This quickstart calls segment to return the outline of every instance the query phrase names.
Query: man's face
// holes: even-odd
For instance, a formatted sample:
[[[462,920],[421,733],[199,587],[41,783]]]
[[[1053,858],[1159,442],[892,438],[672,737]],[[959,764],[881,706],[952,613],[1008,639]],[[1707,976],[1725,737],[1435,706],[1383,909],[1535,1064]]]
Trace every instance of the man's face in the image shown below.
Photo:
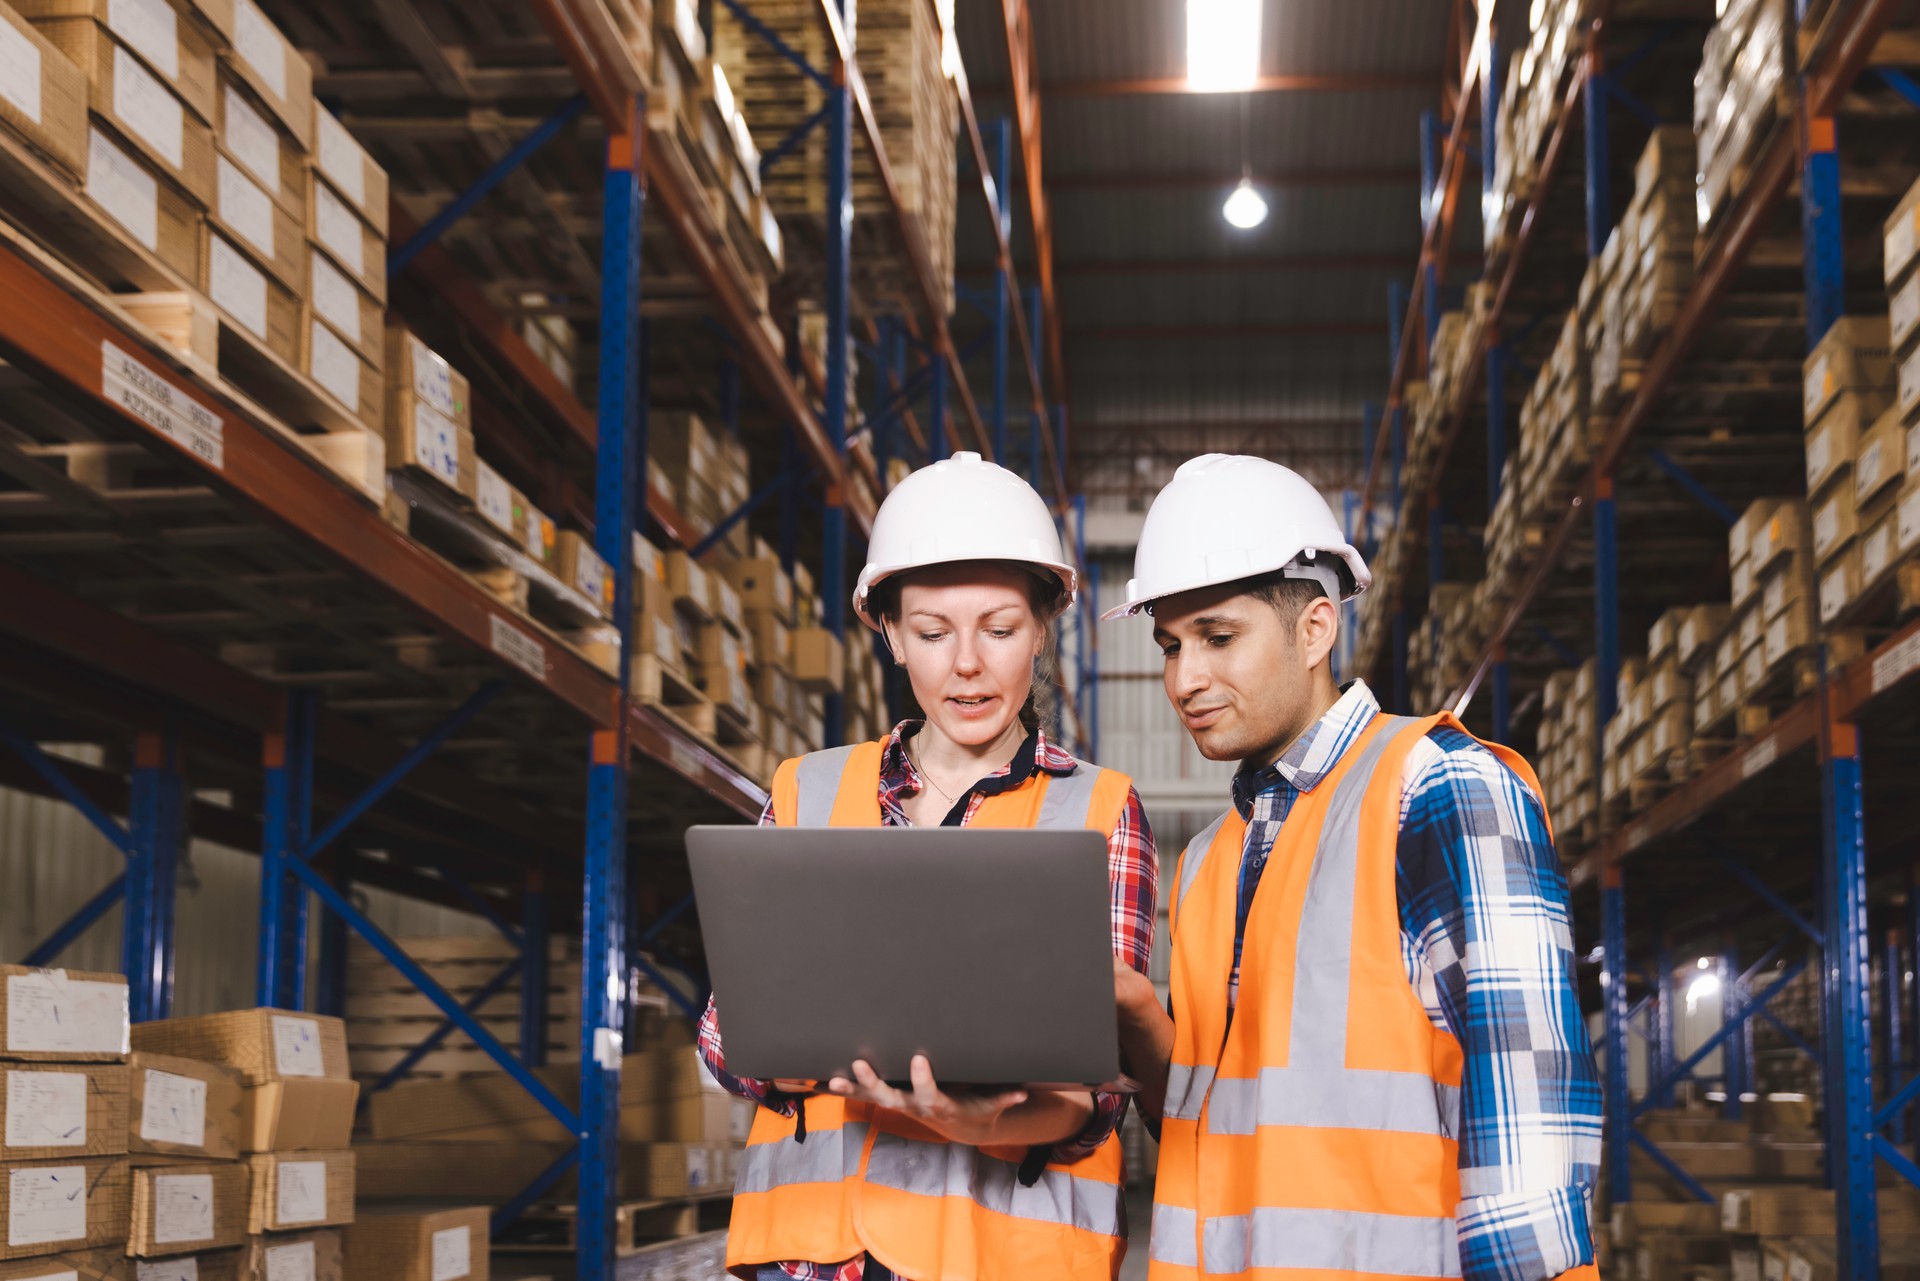
[[[1275,755],[1303,729],[1311,706],[1313,654],[1318,648],[1305,635],[1312,612],[1328,604],[1322,600],[1288,621],[1267,601],[1229,586],[1185,593],[1159,600],[1154,607],[1154,639],[1164,656],[1164,687],[1169,700],[1204,757],[1213,760],[1265,760]]]

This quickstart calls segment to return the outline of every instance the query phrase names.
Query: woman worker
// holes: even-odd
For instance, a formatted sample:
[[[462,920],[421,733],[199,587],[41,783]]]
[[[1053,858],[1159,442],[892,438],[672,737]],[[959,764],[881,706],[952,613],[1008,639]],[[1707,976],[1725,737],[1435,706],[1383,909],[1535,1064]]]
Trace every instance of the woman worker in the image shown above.
[[[1108,837],[1113,951],[1136,970],[1148,970],[1158,870],[1151,833],[1130,778],[1074,758],[1047,739],[1034,684],[1050,677],[1055,621],[1074,601],[1076,578],[1042,498],[1019,477],[968,452],[915,472],[894,489],[878,511],[852,603],[907,673],[920,718],[903,720],[885,740],[816,752],[780,766],[762,822],[774,825],[1088,827]],[[700,1028],[700,1052],[723,1086],[760,1103],[737,1183],[726,1260],[733,1275],[752,1281],[1111,1281],[1125,1253],[1126,1238],[1118,1125],[1126,1096],[1094,1092],[945,1093],[924,1055],[913,1059],[911,1089],[888,1086],[863,1062],[817,1091],[810,1082],[742,1080],[727,1073],[717,1012],[710,1003]],[[859,930],[859,905],[851,903],[845,920],[795,922],[794,964],[804,966],[809,930]]]

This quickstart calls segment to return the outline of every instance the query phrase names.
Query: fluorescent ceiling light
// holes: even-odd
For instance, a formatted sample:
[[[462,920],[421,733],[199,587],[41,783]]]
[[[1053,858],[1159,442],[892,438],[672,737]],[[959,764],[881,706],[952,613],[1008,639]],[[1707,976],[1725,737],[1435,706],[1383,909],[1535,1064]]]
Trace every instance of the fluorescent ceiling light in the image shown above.
[[[1268,215],[1268,205],[1251,183],[1250,179],[1243,179],[1226,200],[1223,207],[1223,215],[1232,226],[1244,230],[1255,228],[1263,223]]]
[[[1194,90],[1222,93],[1249,89],[1257,82],[1260,64],[1260,37],[1262,0],[1187,0],[1188,81]]]

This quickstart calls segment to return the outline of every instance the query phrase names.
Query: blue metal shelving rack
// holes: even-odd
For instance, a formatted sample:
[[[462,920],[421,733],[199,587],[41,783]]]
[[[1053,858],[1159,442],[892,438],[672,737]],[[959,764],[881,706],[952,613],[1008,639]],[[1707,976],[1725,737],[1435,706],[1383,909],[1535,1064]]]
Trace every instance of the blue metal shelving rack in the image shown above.
[[[1823,1027],[1820,1047],[1800,1043],[1822,1066],[1829,1178],[1836,1200],[1841,1277],[1869,1281],[1878,1275],[1877,1161],[1920,1185],[1920,1170],[1898,1149],[1906,1113],[1920,1095],[1920,1074],[1901,1082],[1902,942],[1896,929],[1885,952],[1887,1057],[1875,1064],[1859,714],[1919,669],[1920,624],[1909,624],[1844,671],[1823,666],[1820,686],[1760,736],[1615,833],[1569,873],[1575,890],[1597,889],[1608,1200],[1617,1205],[1631,1200],[1630,1160],[1637,1151],[1693,1196],[1711,1201],[1710,1193],[1634,1127],[1647,1110],[1667,1104],[1713,1050],[1724,1048],[1726,1115],[1737,1119],[1754,1080],[1753,1023],[1774,1020],[1765,1007],[1809,964],[1819,966]],[[1621,656],[1619,554],[1613,479],[1632,442],[1760,235],[1763,224],[1798,179],[1809,351],[1846,308],[1840,153],[1834,113],[1894,16],[1892,4],[1863,0],[1829,8],[1818,53],[1800,76],[1800,113],[1756,155],[1745,190],[1729,212],[1673,329],[1649,360],[1644,381],[1599,447],[1587,483],[1551,534],[1517,600],[1505,611],[1465,685],[1448,700],[1460,706],[1489,683],[1495,737],[1505,737],[1513,711],[1505,651],[1581,523],[1592,537],[1598,730],[1612,717]],[[1786,922],[1787,934],[1743,970],[1732,952],[1719,965],[1729,1015],[1719,1031],[1682,1062],[1674,1051],[1675,987],[1667,937],[1658,929],[1657,977],[1639,1003],[1629,997],[1627,861],[1634,852],[1714,811],[1741,783],[1811,745],[1820,775],[1818,913],[1811,921],[1733,854],[1711,851],[1719,867]],[[1507,444],[1507,356],[1501,315],[1572,128],[1584,136],[1587,252],[1598,256],[1611,229],[1609,106],[1618,99],[1596,39],[1568,90],[1567,111],[1550,140],[1520,234],[1497,286],[1484,354],[1489,503],[1498,496]],[[1384,406],[1370,406],[1365,427],[1370,457],[1359,527],[1368,530],[1375,484],[1400,512],[1401,389],[1422,362],[1410,345],[1425,313],[1428,334],[1451,229],[1450,211],[1469,128],[1458,119],[1442,143],[1432,123],[1422,123],[1424,245],[1411,292],[1396,284],[1391,301],[1393,383]],[[1478,80],[1483,173],[1490,175],[1500,67],[1489,2],[1462,77],[1462,116]],[[1407,697],[1405,586],[1396,582],[1384,665],[1400,705]],[[1648,1041],[1649,1086],[1638,1101],[1629,1095],[1629,1031]],[[1662,456],[1653,458],[1681,487],[1724,515],[1727,509]],[[1438,474],[1469,409],[1454,409],[1447,420]],[[1887,1071],[1885,1102],[1875,1105],[1875,1068]],[[1434,538],[1416,518],[1397,536]],[[1758,977],[1782,961],[1784,969],[1756,993]],[[1800,943],[1809,945],[1807,960],[1792,959]]]
[[[595,724],[588,741],[583,896],[583,995],[578,1106],[571,1106],[543,1079],[550,900],[541,874],[527,874],[516,924],[445,865],[431,869],[451,898],[490,921],[519,955],[466,1001],[447,993],[353,902],[349,829],[501,695],[505,681],[485,682],[358,795],[315,824],[320,703],[307,693],[285,695],[264,714],[258,1002],[303,1009],[311,986],[322,1012],[341,1013],[348,933],[358,934],[435,1004],[444,1022],[379,1084],[391,1084],[456,1029],[482,1048],[580,1142],[494,1215],[496,1231],[577,1172],[581,1281],[613,1277],[620,1063],[630,1015],[624,993],[636,968],[678,995],[638,952],[690,904],[684,899],[642,930],[628,896],[628,790],[636,753],[667,766],[743,811],[756,799],[661,732],[627,697],[632,538],[646,513],[646,324],[641,315],[641,224],[651,202],[681,235],[684,191],[650,202],[645,99],[618,91],[565,19],[566,0],[536,0],[582,89],[393,253],[391,272],[402,271],[515,170],[589,108],[606,123],[600,312],[602,359],[593,421],[595,549],[614,571],[621,674],[603,691],[583,668],[550,679]],[[1084,507],[1065,495],[1065,405],[1044,393],[1042,288],[1021,291],[1008,248],[1013,139],[1007,122],[995,123],[991,164],[962,82],[964,134],[1000,247],[993,294],[982,303],[994,355],[990,420],[981,424],[942,315],[923,340],[904,316],[879,327],[873,457],[883,493],[887,459],[909,452],[893,431],[928,394],[931,437],[920,461],[945,456],[948,397],[958,396],[978,442],[1003,460],[1009,448],[1011,339],[1017,337],[1030,388],[1024,452],[1037,486],[1051,479],[1058,510],[1084,520]],[[118,903],[125,906],[122,960],[135,1020],[166,1017],[172,1007],[174,873],[187,831],[188,794],[177,725],[142,726],[135,736],[124,825],[30,739],[0,722],[0,743],[24,761],[48,791],[69,801],[125,855],[127,868],[24,959],[46,965]],[[870,146],[878,144],[836,0],[819,0],[839,59],[831,69],[805,68],[828,87],[828,109],[813,123],[828,130],[827,353],[819,415],[790,384],[768,399],[797,418],[786,439],[823,433],[840,477],[851,468],[848,425],[852,148],[864,116]],[[824,494],[821,589],[829,628],[845,633],[845,569],[852,516],[844,483],[829,483]],[[801,490],[812,478],[799,448],[790,446],[779,477],[728,518],[720,533],[777,494],[782,504],[782,557],[793,564]],[[518,1047],[507,1046],[475,1017],[480,1005],[517,979],[522,987]],[[1081,705],[1097,708],[1098,671],[1090,592],[1078,621],[1076,667]],[[722,401],[732,427],[740,405],[739,366],[723,360]],[[319,963],[311,984],[307,969],[310,900],[318,898]],[[1077,731],[1082,753],[1094,751],[1097,709]],[[828,707],[829,740],[840,737],[837,699]],[[752,25],[750,7],[721,0]],[[697,556],[718,543],[717,534],[693,549]],[[248,443],[230,429],[230,451]],[[909,376],[909,348],[923,359]]]

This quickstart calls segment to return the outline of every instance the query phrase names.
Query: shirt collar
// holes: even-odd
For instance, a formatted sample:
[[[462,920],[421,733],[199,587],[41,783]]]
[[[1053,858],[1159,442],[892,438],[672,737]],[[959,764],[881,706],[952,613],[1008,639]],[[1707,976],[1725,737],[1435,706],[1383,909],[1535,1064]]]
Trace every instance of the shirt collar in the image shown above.
[[[1232,801],[1243,820],[1249,818],[1256,798],[1284,783],[1306,794],[1328,775],[1360,733],[1379,711],[1379,703],[1363,681],[1357,680],[1347,685],[1337,703],[1295,740],[1272,764],[1258,767],[1243,765],[1232,781]]]
[[[1008,785],[1014,785],[1031,776],[1036,770],[1058,776],[1074,773],[1076,763],[1072,755],[1050,741],[1042,730],[1034,729],[1008,763],[987,778],[1008,779]],[[892,780],[907,790],[920,791],[924,784],[906,748],[906,741],[924,725],[923,720],[907,719],[896,725],[883,748],[881,770],[882,780]]]

